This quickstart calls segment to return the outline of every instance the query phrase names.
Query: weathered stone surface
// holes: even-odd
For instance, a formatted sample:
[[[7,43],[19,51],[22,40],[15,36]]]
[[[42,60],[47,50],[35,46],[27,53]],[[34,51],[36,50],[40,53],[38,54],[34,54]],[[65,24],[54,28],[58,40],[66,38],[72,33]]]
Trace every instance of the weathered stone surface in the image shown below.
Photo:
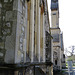
[[[13,19],[13,12],[11,11],[6,11],[6,15],[5,18],[6,16],[6,21],[12,21]],[[10,14],[10,15],[9,16],[9,14]]]
[[[0,2],[0,8],[2,8],[2,4]]]
[[[13,21],[17,21],[17,11],[15,10],[13,10],[13,16],[12,14]]]
[[[8,2],[8,0],[4,0],[4,2]]]
[[[15,35],[16,31],[16,25],[15,24],[17,23],[14,22],[12,27],[12,31],[11,35],[6,37],[5,46],[6,51],[5,58],[5,62],[10,63],[14,63],[14,57],[15,53],[14,55],[15,49],[15,43],[16,33]],[[10,56],[10,57],[9,58],[9,56]]]
[[[2,39],[0,37],[0,48],[3,49],[4,47],[4,43]]]
[[[0,57],[3,57],[3,53],[0,52]]]
[[[59,42],[60,41],[59,36],[59,34],[54,34],[52,36],[53,38],[53,42]]]
[[[46,30],[46,35],[45,33],[46,37],[45,36],[46,39],[45,41],[46,45],[46,49],[45,47],[46,53],[46,60],[47,62],[51,61],[51,38],[50,40],[51,36]]]
[[[18,8],[18,0],[14,0],[13,5],[13,10],[17,10]]]

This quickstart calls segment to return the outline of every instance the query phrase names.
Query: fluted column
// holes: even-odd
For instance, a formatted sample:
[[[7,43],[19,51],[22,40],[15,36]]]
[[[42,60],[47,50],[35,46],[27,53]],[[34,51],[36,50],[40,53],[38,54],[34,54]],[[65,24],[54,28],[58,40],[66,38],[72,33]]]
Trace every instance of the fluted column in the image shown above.
[[[37,27],[38,23],[37,25],[38,21],[37,23],[37,16],[38,18],[37,14],[38,10],[37,12],[37,1],[39,0],[35,0],[35,56],[37,56],[37,35],[38,37],[37,32]]]
[[[40,23],[40,55],[43,62],[45,62],[45,31],[44,20],[44,16],[45,18],[44,13],[44,7],[43,2],[41,6],[41,10]]]
[[[38,5],[36,6],[38,6],[37,11],[38,9],[37,15],[38,13],[37,18],[37,45],[38,57],[39,63],[40,61],[40,9],[39,4],[40,0],[37,0]]]
[[[31,6],[30,13],[30,47],[29,45],[30,49],[29,53],[31,60],[32,63],[33,61],[33,56],[34,52],[33,54],[34,48],[34,0],[31,0],[30,8]]]
[[[27,36],[26,40],[27,38],[27,43],[26,48],[28,56],[29,54],[29,44],[30,38],[28,37],[30,37],[29,33],[30,25],[30,0],[27,4]]]
[[[41,6],[41,10],[40,21],[40,53],[41,61],[43,61],[43,15],[42,8]]]
[[[44,17],[45,17],[43,12],[43,62],[45,62],[45,26],[44,21],[45,21]]]

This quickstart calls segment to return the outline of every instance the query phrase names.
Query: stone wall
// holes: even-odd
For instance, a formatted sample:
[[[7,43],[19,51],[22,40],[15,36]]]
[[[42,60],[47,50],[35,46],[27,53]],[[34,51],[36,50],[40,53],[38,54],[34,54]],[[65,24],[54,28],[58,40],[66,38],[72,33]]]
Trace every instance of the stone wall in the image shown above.
[[[15,64],[13,65],[17,64],[18,66],[22,65],[21,66],[20,68],[24,68],[22,70],[20,69],[15,71],[14,74],[15,75],[19,74],[20,75],[24,75],[25,72],[26,74],[27,75],[33,75],[34,71],[35,70],[36,70],[37,72],[36,68],[39,69],[40,69],[40,70],[44,75],[44,72],[48,74],[49,74],[52,63],[51,62],[52,58],[51,53],[52,53],[51,46],[52,42],[51,44],[51,39],[50,26],[48,12],[47,1],[45,0],[0,0],[0,64],[2,61],[2,65],[3,63],[9,65],[7,64]],[[36,65],[34,64],[38,63],[40,65]],[[32,64],[32,66],[31,66],[27,64]],[[40,64],[43,63],[44,63],[44,65]],[[24,63],[25,65],[25,66],[23,65]],[[34,65],[35,67],[35,69],[34,69]],[[40,67],[38,68],[37,66],[38,66]],[[10,73],[12,72],[10,71],[9,71]],[[6,66],[8,67],[10,66]],[[14,68],[16,68],[15,66]],[[8,72],[7,74],[9,74]]]
[[[0,47],[0,51],[2,55],[0,57],[2,58],[1,60],[2,62],[6,62],[9,63],[7,62],[13,63],[14,61],[14,55],[15,43],[15,39],[16,33],[15,35],[16,31],[16,24],[15,26],[16,22],[16,20],[15,22],[16,18],[15,14],[16,16],[16,11],[13,10],[13,0],[7,1],[9,0],[3,0],[5,1],[1,0],[0,5],[1,5],[0,10],[1,8],[1,13],[0,11],[1,15],[0,17],[1,17],[0,21],[1,20],[0,24],[1,22],[1,30],[0,41],[1,39],[0,45],[1,49]],[[14,18],[15,18],[15,19],[14,20]]]

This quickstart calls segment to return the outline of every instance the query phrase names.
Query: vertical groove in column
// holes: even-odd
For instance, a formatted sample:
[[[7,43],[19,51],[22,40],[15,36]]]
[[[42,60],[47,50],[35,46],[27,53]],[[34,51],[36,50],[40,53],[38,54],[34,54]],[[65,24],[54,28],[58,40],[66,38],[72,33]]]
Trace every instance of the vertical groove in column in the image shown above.
[[[43,14],[41,14],[40,19],[40,52],[41,62],[43,59]]]
[[[40,0],[38,0],[38,10],[37,8],[38,12],[37,15],[38,13],[37,18],[37,36],[38,34],[37,39],[37,46],[38,56],[38,60],[40,63],[40,9],[39,4]]]
[[[44,12],[43,14],[43,62],[45,62],[45,32],[44,21],[45,20],[44,17]]]
[[[37,56],[37,0],[35,0],[35,6],[36,4],[35,9],[35,56]]]
[[[29,36],[30,38],[29,34],[30,22],[30,0],[27,4],[27,47],[26,45],[27,49],[27,53],[29,56],[29,38],[30,40]]]
[[[30,54],[31,62],[33,62],[33,57],[34,45],[34,0],[31,0],[31,4],[30,7],[31,5],[30,14]]]

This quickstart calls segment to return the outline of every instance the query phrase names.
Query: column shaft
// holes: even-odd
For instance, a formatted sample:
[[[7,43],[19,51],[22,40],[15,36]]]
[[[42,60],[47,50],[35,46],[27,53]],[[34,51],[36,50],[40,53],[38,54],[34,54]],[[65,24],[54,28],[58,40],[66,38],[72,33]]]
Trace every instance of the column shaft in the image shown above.
[[[37,57],[37,11],[38,13],[37,8],[37,1],[39,0],[35,0],[35,54]]]
[[[43,14],[41,14],[40,19],[40,50],[41,62],[43,59]]]
[[[40,9],[39,4],[40,0],[38,0],[38,7],[37,11],[38,9],[37,18],[37,36],[38,34],[37,39],[37,45],[38,57],[39,63],[40,61]]]
[[[27,54],[29,54],[29,37],[30,37],[29,33],[30,23],[30,0],[27,4],[27,43],[26,47],[27,51]]]
[[[45,62],[45,30],[44,21],[45,21],[44,17],[45,17],[43,12],[43,62]]]
[[[33,57],[34,45],[34,0],[31,0],[31,4],[30,15],[30,54],[31,62],[33,62]]]

